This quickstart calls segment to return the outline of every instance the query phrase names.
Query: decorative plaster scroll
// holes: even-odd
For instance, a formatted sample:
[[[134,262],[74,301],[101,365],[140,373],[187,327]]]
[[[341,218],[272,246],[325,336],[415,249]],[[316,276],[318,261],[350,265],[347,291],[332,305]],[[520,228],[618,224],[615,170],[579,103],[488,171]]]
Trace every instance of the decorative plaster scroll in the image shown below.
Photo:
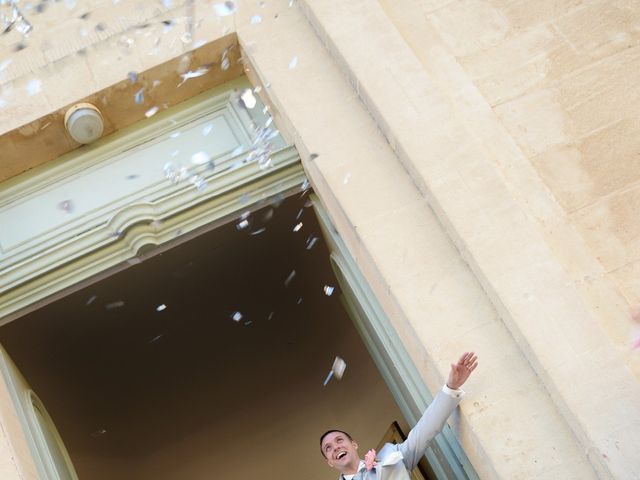
[[[272,138],[271,166],[264,168],[247,158],[254,147],[255,129],[269,121],[260,102],[251,110],[243,109],[237,100],[237,91],[251,86],[243,78],[203,94],[177,107],[103,140],[96,145],[61,158],[52,165],[14,179],[0,190],[0,319],[40,299],[134,257],[146,245],[161,245],[198,228],[248,208],[248,204],[292,188],[303,180],[304,174],[296,151],[278,135]],[[182,166],[189,168],[189,177],[174,183],[165,177],[164,166],[170,162],[177,171]],[[195,174],[208,184],[201,191],[188,180]]]

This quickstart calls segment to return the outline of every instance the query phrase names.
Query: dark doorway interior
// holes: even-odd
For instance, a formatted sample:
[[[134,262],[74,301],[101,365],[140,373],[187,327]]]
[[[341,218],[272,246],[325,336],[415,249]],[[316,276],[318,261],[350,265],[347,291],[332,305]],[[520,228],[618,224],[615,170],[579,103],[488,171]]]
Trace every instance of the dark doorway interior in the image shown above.
[[[247,228],[238,228],[238,219],[107,278],[0,328],[0,340],[53,417],[82,480],[189,479],[303,478],[307,480],[333,478],[334,474],[321,460],[316,437],[330,426],[351,430],[364,447],[375,446],[393,420],[400,420],[400,413],[340,302],[340,295],[315,216],[306,196],[297,194],[250,214]],[[347,360],[345,379],[322,384],[336,354]],[[324,286],[336,289],[327,296]]]

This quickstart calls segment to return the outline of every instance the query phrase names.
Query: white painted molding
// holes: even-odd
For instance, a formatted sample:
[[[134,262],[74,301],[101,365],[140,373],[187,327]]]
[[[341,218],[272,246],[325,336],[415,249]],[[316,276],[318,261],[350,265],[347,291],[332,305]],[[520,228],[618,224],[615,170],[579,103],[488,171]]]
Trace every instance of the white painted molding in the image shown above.
[[[271,123],[260,102],[251,110],[243,109],[237,101],[237,92],[252,86],[243,77],[214,89],[139,124],[0,185],[0,323],[6,323],[34,303],[125,262],[135,263],[137,254],[145,247],[161,245],[247,209],[249,204],[295,187],[305,179],[297,152],[274,129],[269,141],[271,163],[266,168],[250,157],[267,143],[256,141],[256,129]],[[190,170],[186,178],[175,183],[165,177],[165,168],[169,163],[177,170],[185,166]],[[200,191],[190,180],[195,176],[208,185]],[[209,160],[196,164],[192,160]]]

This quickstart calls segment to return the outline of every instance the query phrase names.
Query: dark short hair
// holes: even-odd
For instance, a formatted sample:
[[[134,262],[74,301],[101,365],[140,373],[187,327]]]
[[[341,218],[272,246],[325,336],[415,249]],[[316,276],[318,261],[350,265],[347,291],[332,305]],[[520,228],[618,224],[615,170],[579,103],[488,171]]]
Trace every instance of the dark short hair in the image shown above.
[[[338,432],[344,434],[350,441],[354,441],[353,440],[350,434],[342,430],[336,429],[331,429],[323,433],[320,437],[320,447],[322,455],[326,458],[326,456],[323,451],[322,446],[323,439],[329,434],[331,433]]]

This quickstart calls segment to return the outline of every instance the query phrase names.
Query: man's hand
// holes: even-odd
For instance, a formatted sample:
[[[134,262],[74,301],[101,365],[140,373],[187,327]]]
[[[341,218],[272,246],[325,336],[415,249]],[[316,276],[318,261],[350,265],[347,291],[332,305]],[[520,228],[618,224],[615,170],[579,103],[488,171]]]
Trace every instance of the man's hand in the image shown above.
[[[478,364],[477,357],[474,352],[465,352],[460,358],[456,364],[451,364],[451,370],[446,385],[450,388],[456,390],[460,388],[464,384]]]
[[[371,470],[377,465],[376,452],[373,448],[367,452],[364,459],[366,468],[369,472]]]

